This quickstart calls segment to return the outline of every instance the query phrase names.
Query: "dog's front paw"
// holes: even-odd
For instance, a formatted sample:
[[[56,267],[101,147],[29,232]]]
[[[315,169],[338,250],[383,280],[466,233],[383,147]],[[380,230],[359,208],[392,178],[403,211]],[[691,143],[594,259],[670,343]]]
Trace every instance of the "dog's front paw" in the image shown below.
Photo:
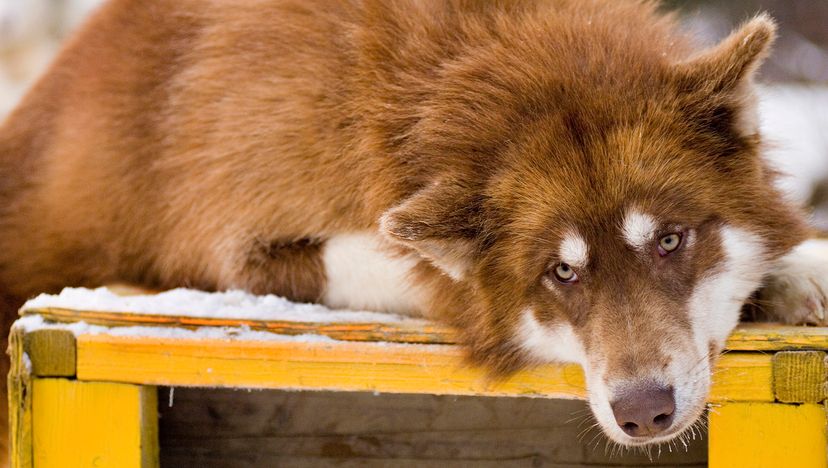
[[[813,239],[805,242],[780,260],[776,268],[771,271],[765,282],[765,286],[759,291],[760,307],[774,320],[789,324],[802,325],[806,324],[824,326],[828,325],[828,240]]]

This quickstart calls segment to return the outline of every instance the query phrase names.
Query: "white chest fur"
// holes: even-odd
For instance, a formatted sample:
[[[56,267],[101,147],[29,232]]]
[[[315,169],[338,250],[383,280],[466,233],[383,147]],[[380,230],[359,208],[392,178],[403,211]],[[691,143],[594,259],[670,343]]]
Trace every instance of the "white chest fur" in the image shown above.
[[[325,304],[331,307],[386,312],[411,315],[419,315],[423,313],[424,301],[423,293],[414,284],[410,276],[412,270],[419,260],[414,254],[399,255],[392,251],[376,233],[353,233],[335,236],[327,240],[324,247],[323,254],[327,283],[324,299]]]

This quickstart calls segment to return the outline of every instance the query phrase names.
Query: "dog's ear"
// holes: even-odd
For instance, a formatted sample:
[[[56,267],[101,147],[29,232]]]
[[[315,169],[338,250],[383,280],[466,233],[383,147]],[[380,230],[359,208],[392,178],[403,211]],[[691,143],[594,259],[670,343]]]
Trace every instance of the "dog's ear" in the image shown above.
[[[776,25],[772,18],[766,14],[760,14],[737,29],[717,45],[676,65],[676,70],[685,87],[696,99],[707,101],[704,107],[716,117],[726,117],[732,120],[729,124],[742,136],[752,136],[758,132],[758,119],[753,79],[756,71],[768,55],[772,44],[776,36]]]
[[[394,241],[413,249],[455,280],[460,280],[465,277],[472,266],[478,248],[479,220],[481,205],[471,189],[458,182],[440,181],[428,186],[406,199],[400,204],[384,213],[380,220],[380,231]]]

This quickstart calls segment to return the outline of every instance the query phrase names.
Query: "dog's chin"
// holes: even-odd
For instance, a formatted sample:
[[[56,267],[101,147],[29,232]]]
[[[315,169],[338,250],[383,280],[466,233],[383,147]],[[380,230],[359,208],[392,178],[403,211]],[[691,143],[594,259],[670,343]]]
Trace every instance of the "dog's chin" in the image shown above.
[[[618,440],[610,437],[611,440],[627,447],[637,447],[656,446],[662,443],[668,442],[676,438],[682,431],[677,431],[677,432],[665,435],[661,435],[657,437],[626,437],[622,440]]]
[[[676,438],[688,429],[692,424],[688,424],[685,426],[680,428],[672,429],[667,433],[652,437],[631,437],[616,431],[606,433],[609,439],[617,443],[627,447],[641,447],[658,445],[664,443],[666,443]]]

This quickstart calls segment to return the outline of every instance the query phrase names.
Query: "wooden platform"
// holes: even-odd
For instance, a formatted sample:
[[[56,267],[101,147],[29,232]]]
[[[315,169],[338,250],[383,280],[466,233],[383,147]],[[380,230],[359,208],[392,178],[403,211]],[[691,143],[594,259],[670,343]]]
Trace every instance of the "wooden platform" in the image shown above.
[[[412,326],[407,324],[266,322],[49,309],[23,310],[24,315],[39,315],[53,323],[85,322],[115,328],[72,333],[65,325],[27,331],[19,325],[12,335],[13,370],[10,377],[15,466],[90,466],[94,459],[97,466],[156,466],[158,449],[155,386],[212,387],[502,397],[535,397],[549,399],[584,399],[584,375],[577,365],[552,365],[520,373],[504,382],[489,382],[481,370],[464,367],[452,330],[435,325]],[[715,372],[711,396],[709,459],[710,466],[826,466],[825,361],[828,339],[827,329],[758,325],[739,328],[728,341],[729,352],[722,357]],[[157,336],[166,328],[230,327],[238,331],[259,330],[273,333],[263,340]],[[153,326],[157,332],[137,336],[124,335],[114,329],[127,326]],[[315,339],[291,339],[291,335],[315,335]],[[69,454],[77,464],[65,464]]]

